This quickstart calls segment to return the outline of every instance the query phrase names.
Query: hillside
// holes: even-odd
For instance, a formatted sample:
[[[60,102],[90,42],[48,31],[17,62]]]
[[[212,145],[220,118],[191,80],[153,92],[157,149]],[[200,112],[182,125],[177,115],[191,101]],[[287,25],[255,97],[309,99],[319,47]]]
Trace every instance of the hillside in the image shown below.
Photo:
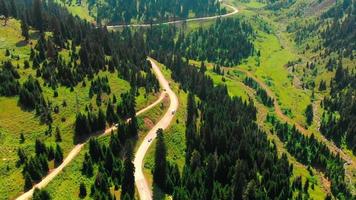
[[[83,0],[79,1],[35,0],[0,0],[0,186],[0,199],[136,199],[213,200],[246,199],[354,199],[356,194],[356,61],[356,39],[355,0],[192,0],[167,1],[163,0]]]

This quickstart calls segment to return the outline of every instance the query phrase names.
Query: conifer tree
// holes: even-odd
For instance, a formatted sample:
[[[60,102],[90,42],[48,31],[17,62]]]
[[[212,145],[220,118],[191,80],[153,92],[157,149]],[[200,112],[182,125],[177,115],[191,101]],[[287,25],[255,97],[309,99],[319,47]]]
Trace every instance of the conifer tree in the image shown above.
[[[126,195],[130,198],[131,199],[135,198],[134,197],[135,187],[134,177],[134,173],[135,169],[130,157],[129,155],[125,160],[124,163],[124,170],[122,187],[122,191],[121,196],[123,200]]]
[[[62,163],[63,159],[63,152],[60,146],[57,144],[56,147],[55,153],[54,157],[55,165],[58,166]]]
[[[57,142],[61,142],[62,140],[60,130],[58,126],[56,127],[55,140]]]
[[[31,189],[32,187],[32,181],[31,177],[28,172],[25,172],[24,176],[25,182],[24,187],[24,191],[27,191]]]
[[[167,169],[167,164],[166,157],[167,152],[165,142],[164,143],[163,130],[161,129],[160,128],[157,132],[157,142],[155,152],[155,166],[153,172],[153,180],[154,184],[155,184],[163,190],[165,190],[166,179]]]
[[[84,183],[80,183],[80,188],[79,189],[80,193],[79,191],[79,197],[82,198],[86,197],[87,193],[85,184]]]

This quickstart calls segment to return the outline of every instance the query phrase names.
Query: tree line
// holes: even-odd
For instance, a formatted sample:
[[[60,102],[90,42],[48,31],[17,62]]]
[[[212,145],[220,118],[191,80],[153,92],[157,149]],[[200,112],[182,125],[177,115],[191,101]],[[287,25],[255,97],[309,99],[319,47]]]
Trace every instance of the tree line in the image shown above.
[[[144,23],[156,23],[170,20],[187,19],[193,13],[195,17],[200,17],[212,15],[222,14],[226,13],[226,9],[222,9],[218,0],[179,0],[175,1],[165,0],[133,0],[129,1],[121,0],[109,0],[105,1],[89,0],[88,3],[88,9],[92,11],[95,7],[97,9],[96,16],[97,24],[105,23],[112,24],[129,24],[134,21]]]
[[[259,85],[255,80],[249,77],[246,77],[243,82],[246,85],[256,90],[256,94],[258,98],[265,106],[269,107],[273,107],[274,101],[274,99],[268,95],[266,91],[262,88]]]
[[[239,19],[218,19],[215,24],[207,29],[200,28],[196,31],[191,32],[185,35],[182,31],[178,37],[178,41],[176,44],[176,50],[180,51],[186,58],[210,62],[224,66],[234,66],[241,63],[244,58],[254,55],[255,51],[252,41],[255,36],[252,28],[246,21]]]
[[[243,59],[255,54],[255,49],[252,42],[254,38],[254,33],[251,26],[246,21],[239,19],[220,19],[216,20],[215,24],[206,29],[200,28],[187,34],[183,30],[173,26],[168,26],[152,27],[145,32],[147,47],[151,50],[151,55],[155,55],[159,52],[174,52],[187,59],[212,62],[221,66],[233,66],[241,63]]]

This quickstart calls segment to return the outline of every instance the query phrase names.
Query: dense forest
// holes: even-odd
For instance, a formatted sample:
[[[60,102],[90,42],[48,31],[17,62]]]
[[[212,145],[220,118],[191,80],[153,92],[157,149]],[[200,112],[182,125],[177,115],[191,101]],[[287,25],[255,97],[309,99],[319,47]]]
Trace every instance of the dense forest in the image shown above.
[[[254,38],[254,33],[251,26],[247,22],[242,19],[218,19],[213,26],[211,26],[207,29],[200,28],[197,30],[187,34],[175,27],[153,27],[147,31],[147,44],[150,50],[154,52],[167,50],[172,51],[180,55],[189,60],[189,59],[212,62],[224,66],[234,66],[240,63],[244,59],[255,54],[255,49],[252,42]]]
[[[218,19],[214,26],[210,26],[207,30],[201,27],[196,31],[191,32],[184,36],[182,32],[179,37],[176,45],[180,45],[176,48],[187,58],[197,59],[198,60],[211,62],[225,66],[233,66],[238,64],[245,58],[254,54],[254,47],[252,41],[254,37],[254,33],[251,26],[243,20],[235,19],[230,19],[222,20]]]
[[[97,9],[97,23],[105,22],[111,24],[128,24],[134,21],[149,23],[153,23],[171,20],[184,19],[189,18],[192,13],[196,17],[200,17],[212,15],[222,14],[226,13],[226,10],[220,6],[220,2],[217,0],[178,0],[174,1],[168,0],[132,0],[128,1],[124,0],[108,0],[104,1],[94,0],[88,0],[88,9],[91,10],[95,8]]]
[[[254,80],[252,78],[246,77],[243,82],[244,82],[244,84],[256,90],[256,94],[258,98],[265,106],[272,107],[274,102],[273,98],[269,96],[265,90],[259,86],[259,84]]]

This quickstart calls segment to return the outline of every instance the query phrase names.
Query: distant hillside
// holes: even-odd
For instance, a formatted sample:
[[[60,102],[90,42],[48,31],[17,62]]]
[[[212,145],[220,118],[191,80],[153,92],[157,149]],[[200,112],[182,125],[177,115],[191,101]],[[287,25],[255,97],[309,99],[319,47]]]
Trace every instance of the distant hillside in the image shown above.
[[[179,19],[184,19],[192,17],[201,17],[210,15],[214,15],[218,13],[226,13],[226,9],[220,9],[220,0],[178,0],[174,1],[168,0],[134,0],[130,1],[124,0],[86,0],[73,2],[69,0],[64,3],[70,7],[74,6],[79,7],[77,6],[85,7],[93,18],[95,18],[98,23],[114,25],[120,24],[139,23],[149,23]]]

